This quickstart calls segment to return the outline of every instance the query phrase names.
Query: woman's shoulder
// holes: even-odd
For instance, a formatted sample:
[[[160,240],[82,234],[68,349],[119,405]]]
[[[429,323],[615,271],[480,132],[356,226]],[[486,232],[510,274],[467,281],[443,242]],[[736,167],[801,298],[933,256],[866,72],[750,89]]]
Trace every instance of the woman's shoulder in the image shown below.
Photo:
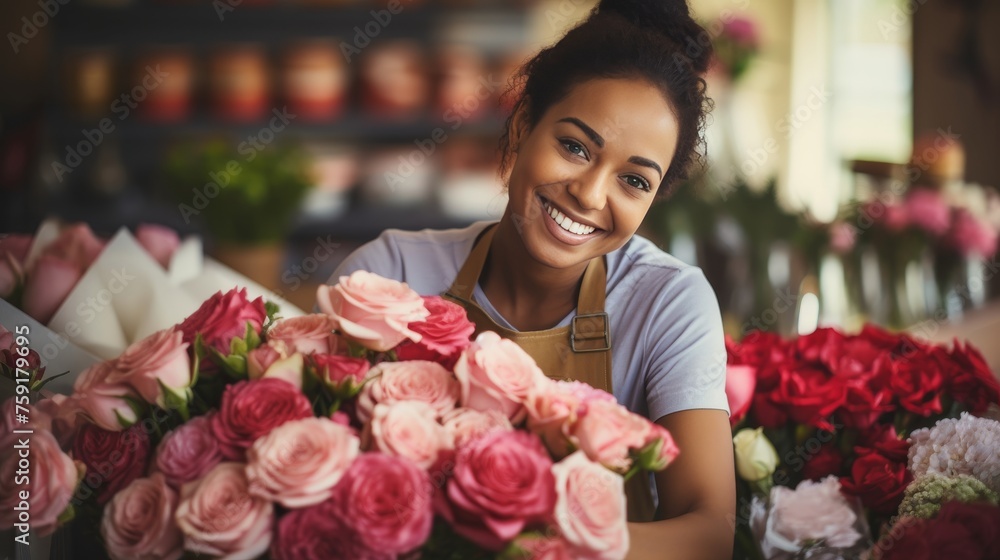
[[[646,289],[655,290],[662,296],[664,291],[675,292],[710,288],[707,278],[698,266],[686,263],[663,250],[649,239],[636,234],[620,249],[608,255],[608,289],[610,293],[620,287],[629,292]]]

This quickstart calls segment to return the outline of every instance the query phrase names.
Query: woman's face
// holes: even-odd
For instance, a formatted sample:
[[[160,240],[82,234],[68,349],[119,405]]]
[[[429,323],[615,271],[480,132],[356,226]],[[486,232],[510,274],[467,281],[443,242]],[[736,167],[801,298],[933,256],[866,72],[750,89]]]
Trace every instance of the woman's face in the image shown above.
[[[641,80],[617,79],[595,79],[575,86],[564,99],[550,107],[537,124],[516,142],[516,153],[509,180],[509,202],[505,218],[512,220],[528,252],[535,260],[555,268],[565,268],[584,263],[622,247],[637,230],[653,201],[657,188],[673,157],[678,137],[678,123],[667,101],[657,88]]]

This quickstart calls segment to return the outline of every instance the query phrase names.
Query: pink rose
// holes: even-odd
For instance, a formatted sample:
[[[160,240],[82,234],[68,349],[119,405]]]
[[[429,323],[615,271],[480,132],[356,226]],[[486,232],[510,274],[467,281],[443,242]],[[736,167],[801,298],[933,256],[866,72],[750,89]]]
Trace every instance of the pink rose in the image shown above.
[[[935,237],[943,235],[950,228],[951,211],[941,195],[935,191],[924,188],[920,188],[909,191],[906,196],[903,204],[909,216],[910,222]]]
[[[123,431],[107,431],[93,424],[83,423],[73,443],[72,452],[73,458],[87,466],[81,490],[75,497],[86,500],[96,489],[98,505],[104,505],[118,492],[146,472],[151,452],[149,435],[142,425],[135,425]]]
[[[498,431],[474,440],[457,451],[453,475],[448,481],[444,492],[435,495],[435,509],[451,524],[456,533],[489,550],[500,551],[529,524],[551,518],[555,501],[553,469],[552,462],[537,436],[523,431],[502,432]]]
[[[218,292],[202,304],[200,308],[178,325],[177,329],[184,333],[183,341],[193,345],[196,333],[201,333],[205,344],[214,348],[225,355],[229,354],[231,341],[234,337],[241,338],[245,336],[248,323],[259,334],[266,316],[266,312],[263,299],[259,297],[252,301],[248,300],[246,288],[238,289],[234,288],[225,294]]]
[[[366,429],[366,442],[370,440],[378,450],[384,453],[409,459],[424,469],[430,468],[443,450],[453,449],[454,444],[449,432],[436,421],[436,411],[427,403],[416,401],[403,401],[388,405],[375,405],[372,418]]]
[[[115,361],[106,361],[97,363],[83,371],[74,383],[74,393],[65,405],[68,410],[78,410],[93,423],[106,430],[119,431],[132,425],[138,420],[138,409],[142,400],[139,394],[127,384],[120,382],[113,382],[109,379],[117,373]]]
[[[175,518],[178,525],[185,536],[185,550],[197,553],[233,559],[239,558],[248,559],[255,558],[265,552],[270,544],[274,517],[273,505],[271,501],[253,496],[250,492],[244,464],[225,462],[219,464],[202,479],[184,486]]]
[[[5,328],[1,323],[0,326],[0,351],[5,350],[11,349],[14,344],[15,338],[13,333]]]
[[[730,422],[733,427],[746,416],[753,398],[756,382],[756,368],[748,365],[735,365],[729,364],[727,369],[725,389],[730,411]]]
[[[155,404],[161,408],[168,409],[167,396],[163,393],[163,389],[168,390],[176,397],[187,401],[190,397],[190,386],[192,382],[192,369],[187,350],[188,344],[183,341],[183,333],[172,329],[166,329],[155,333],[129,346],[115,362],[116,371],[106,379],[111,383],[124,383],[135,389],[150,404]]]
[[[332,319],[336,328],[347,338],[369,349],[382,352],[390,350],[406,339],[419,341],[422,336],[408,328],[408,323],[425,320],[429,314],[420,296],[405,284],[364,271],[356,271],[348,277],[342,277],[336,286],[319,286],[317,295],[319,308]]]
[[[569,427],[576,421],[578,412],[584,404],[595,401],[616,402],[612,395],[580,382],[552,381],[541,384],[530,392],[525,404],[528,428],[540,436],[552,454],[559,458],[566,456],[570,451]]]
[[[196,417],[168,433],[160,442],[154,462],[154,470],[163,474],[167,483],[174,488],[179,489],[186,483],[200,479],[224,459],[219,445],[211,431],[211,417],[214,412],[208,415]]]
[[[170,261],[181,243],[177,232],[170,228],[152,224],[142,224],[137,227],[135,235],[138,242],[146,251],[152,257],[164,268],[169,268]]]
[[[402,401],[418,401],[428,403],[434,410],[435,416],[439,418],[454,408],[459,395],[459,385],[453,374],[437,363],[428,361],[409,361],[405,362],[384,362],[372,368],[357,401],[357,417],[362,422],[367,422],[371,417],[376,404],[391,404]]]
[[[303,375],[305,363],[304,356],[298,352],[293,353],[284,341],[269,340],[268,342],[247,353],[247,361],[248,379],[255,380],[266,378],[275,378],[284,380],[301,389],[303,385]]]
[[[349,429],[327,418],[307,418],[284,423],[256,441],[247,452],[247,473],[251,494],[277,502],[288,508],[300,508],[315,505],[329,498],[333,488],[359,454],[360,441]]]
[[[579,411],[579,418],[570,428],[570,438],[590,459],[618,472],[625,472],[631,467],[630,450],[638,450],[644,447],[651,428],[651,423],[646,419],[629,411],[617,403],[602,401],[595,401],[589,403]]]
[[[110,557],[114,560],[153,559],[179,559],[182,555],[183,537],[173,518],[179,500],[176,491],[169,487],[161,474],[157,473],[148,478],[137,479],[118,493],[104,509],[101,527],[101,534]]]
[[[608,560],[624,558],[629,548],[629,538],[623,478],[591,460],[581,451],[577,451],[552,467],[557,495],[554,518],[561,533],[570,544],[573,558],[580,558]]]
[[[502,338],[494,332],[487,331],[480,334],[472,345],[463,353],[455,367],[455,374],[461,386],[460,402],[462,406],[479,410],[497,409],[501,411],[516,424],[525,417],[524,403],[530,393],[548,380],[529,355],[513,341]]]
[[[882,215],[881,221],[886,229],[892,232],[899,232],[910,225],[910,217],[906,209],[901,204],[891,203],[884,206],[881,211],[875,210],[882,203],[871,203],[868,215],[875,217]]]
[[[408,460],[377,453],[364,453],[351,466],[336,489],[336,502],[342,509],[344,518],[355,530],[358,538],[367,549],[395,555],[413,550],[425,543],[430,535],[433,518],[432,500],[433,488],[428,473]]]
[[[83,271],[71,263],[50,255],[43,255],[38,258],[27,278],[22,303],[25,313],[46,325],[56,312],[82,276]]]
[[[315,506],[292,510],[282,516],[278,523],[274,542],[269,554],[276,560],[397,560],[397,555],[366,548],[355,531],[343,516],[340,504],[328,500]]]
[[[400,360],[428,360],[440,363],[447,369],[452,369],[459,355],[470,343],[470,338],[475,330],[475,325],[469,321],[463,307],[439,296],[424,296],[424,304],[430,314],[424,321],[412,323],[408,326],[422,336],[420,342],[403,342],[396,351]]]
[[[829,233],[830,239],[830,247],[833,252],[840,254],[846,254],[853,250],[856,243],[857,232],[855,227],[842,221],[837,221],[830,225]]]
[[[0,297],[5,299],[11,296],[18,286],[23,282],[24,276],[24,272],[22,264],[15,259],[10,253],[5,253],[0,249]]]
[[[243,381],[227,386],[223,394],[218,414],[212,417],[211,428],[213,434],[219,442],[224,456],[229,459],[242,459],[245,451],[260,437],[269,433],[275,428],[288,421],[313,417],[312,405],[299,389],[287,381],[269,378],[253,381]]]
[[[965,256],[991,257],[997,252],[998,232],[988,223],[981,221],[965,208],[958,208],[955,214],[955,219],[952,229],[949,233],[949,240],[954,247]]]
[[[327,315],[313,314],[304,316],[278,320],[268,331],[267,336],[268,340],[284,341],[292,351],[307,354],[314,353],[327,354],[331,353],[331,341],[333,333],[334,324]]]
[[[362,358],[357,358],[336,354],[314,354],[308,357],[318,378],[333,391],[346,397],[352,397],[365,379],[371,367],[368,361]]]
[[[0,255],[9,254],[15,260],[20,263],[24,263],[27,259],[28,253],[34,240],[32,235],[16,234],[7,234],[0,237]]]
[[[494,431],[510,431],[514,429],[506,416],[495,410],[481,411],[465,408],[457,408],[443,415],[441,421],[446,430],[450,432],[454,439],[456,448],[460,448],[471,441]]]
[[[73,460],[61,450],[58,443],[50,432],[42,430],[18,437],[30,440],[31,470],[29,477],[20,477],[17,473],[21,456],[11,448],[5,448],[0,466],[0,523],[6,530],[25,522],[18,517],[28,504],[21,504],[20,492],[28,492],[30,496],[30,528],[42,536],[50,534],[56,529],[58,518],[69,504],[77,484],[78,472]]]
[[[824,541],[827,546],[835,548],[850,548],[862,537],[855,527],[859,518],[842,493],[836,476],[830,476],[818,482],[803,480],[794,490],[781,486],[774,487],[771,492],[771,508],[765,525],[764,535],[760,535],[762,546],[766,553],[781,553],[791,544],[799,548],[811,542]]]
[[[88,269],[104,248],[105,242],[95,236],[90,227],[83,223],[77,223],[62,229],[58,237],[42,249],[41,255],[50,255],[60,260],[71,264],[82,273]]]
[[[640,466],[645,470],[656,471],[664,469],[681,453],[669,431],[664,427],[654,423],[650,423],[650,429],[639,457]]]

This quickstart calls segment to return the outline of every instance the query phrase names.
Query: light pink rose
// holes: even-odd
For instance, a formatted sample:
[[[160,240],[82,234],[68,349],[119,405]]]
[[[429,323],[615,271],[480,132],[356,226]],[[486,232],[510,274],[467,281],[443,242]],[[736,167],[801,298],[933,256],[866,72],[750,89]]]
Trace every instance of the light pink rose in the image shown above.
[[[163,559],[174,560],[182,557],[183,535],[174,520],[178,499],[176,491],[168,486],[162,474],[157,473],[148,478],[136,479],[114,496],[104,509],[101,527],[101,534],[110,557],[114,560],[144,560]]]
[[[565,457],[571,450],[571,443],[569,435],[569,428],[576,421],[578,412],[585,400],[606,400],[604,394],[613,401],[613,397],[603,391],[598,392],[585,384],[574,382],[547,382],[531,391],[525,403],[527,414],[527,424],[530,430],[540,436],[552,454],[557,458]],[[588,392],[581,385],[593,391]]]
[[[647,470],[656,471],[663,470],[679,455],[680,451],[668,430],[658,424],[652,423],[640,456],[640,466]]]
[[[9,448],[5,449],[0,465],[0,526],[9,529],[23,522],[18,518],[21,512],[28,511],[30,516],[30,528],[41,536],[49,535],[56,529],[58,518],[69,504],[77,484],[78,470],[72,459],[64,453],[51,433],[41,430],[29,435],[21,435],[20,438],[30,440],[31,474],[24,480],[18,474],[20,457],[18,452]],[[22,491],[29,492],[30,505],[19,498]]]
[[[427,403],[416,401],[403,401],[388,405],[377,405],[374,409],[372,418],[366,429],[365,440],[373,442],[375,448],[384,453],[409,459],[424,469],[430,468],[435,462],[442,451],[454,448],[454,443],[450,433],[436,421],[436,411]]]
[[[756,385],[756,368],[752,366],[729,364],[727,369],[725,389],[730,411],[730,424],[734,425],[744,418],[749,410],[753,397]]]
[[[274,509],[271,501],[251,495],[244,464],[223,461],[199,481],[187,484],[182,489],[181,500],[175,516],[176,522],[185,536],[185,550],[230,559],[252,559],[264,553],[270,544],[274,519]]]
[[[303,375],[305,364],[304,356],[300,353],[293,353],[285,342],[281,341],[270,340],[265,344],[247,353],[248,378],[252,380],[267,378],[273,378],[282,379],[301,389],[303,385]]]
[[[480,334],[469,348],[461,355],[454,370],[461,387],[460,402],[462,406],[478,410],[498,409],[517,424],[525,417],[524,403],[530,393],[549,381],[527,353],[511,340],[503,339],[494,332],[487,331]]]
[[[783,538],[802,547],[808,541],[824,540],[828,546],[839,548],[848,548],[855,544],[862,536],[855,528],[858,517],[841,492],[840,484],[836,476],[831,475],[820,481],[803,480],[794,490],[781,486],[775,486],[771,492],[771,510],[766,524],[767,532],[763,541],[780,542]]]
[[[951,211],[941,194],[930,189],[918,188],[908,192],[903,204],[908,214],[910,222],[933,236],[940,236],[949,230],[951,218]]]
[[[303,316],[278,320],[268,331],[267,338],[271,341],[282,341],[287,344],[291,351],[306,354],[314,353],[329,354],[332,350],[334,323],[328,316],[319,314],[312,314]]]
[[[435,508],[440,515],[450,523],[455,532],[487,550],[499,551],[508,545],[527,525],[545,521],[551,518],[556,497],[552,461],[537,436],[523,431],[497,431],[476,439],[456,452],[453,476],[448,480],[445,490],[435,495]]]
[[[588,458],[616,471],[625,473],[631,466],[630,450],[639,450],[644,446],[652,424],[645,418],[630,412],[619,404],[602,401],[595,401],[589,403],[580,410],[578,420],[572,424],[569,431],[571,439],[579,449],[585,452]]]
[[[460,448],[471,441],[494,431],[512,431],[513,427],[508,418],[497,410],[479,411],[467,408],[457,408],[443,415],[441,421],[445,429],[449,431],[454,439],[456,448]]]
[[[107,380],[112,383],[125,383],[133,388],[150,404],[155,404],[164,409],[168,409],[164,388],[185,401],[189,399],[192,380],[192,368],[187,350],[188,343],[183,342],[183,333],[173,329],[163,329],[129,346],[115,362],[116,370]]]
[[[314,417],[286,422],[255,442],[248,451],[247,477],[250,483],[250,492],[254,495],[278,502],[288,508],[301,508],[318,504],[331,496],[333,488],[359,454],[360,443],[357,437],[347,428],[327,418]]]
[[[388,351],[406,339],[419,341],[422,336],[408,328],[408,323],[422,321],[430,315],[420,295],[403,283],[381,277],[365,271],[357,271],[347,277],[341,277],[339,283],[333,287],[325,285],[318,288],[318,305],[323,312],[330,316],[336,328],[347,338],[369,349],[377,351]]]
[[[111,431],[119,431],[132,425],[138,420],[137,409],[142,398],[134,389],[122,382],[113,382],[110,378],[118,373],[115,361],[107,361],[98,363],[83,371],[74,383],[74,393],[64,405],[69,410],[74,409],[79,411],[92,422],[103,429]]]
[[[177,232],[170,228],[152,224],[142,224],[137,227],[135,236],[139,244],[164,268],[168,268],[173,255],[181,244]]]
[[[47,324],[82,276],[83,271],[74,264],[49,255],[43,255],[38,258],[32,270],[28,275],[25,286],[22,305],[25,312],[43,324]]]
[[[369,421],[376,404],[390,404],[408,400],[425,402],[433,408],[438,418],[455,408],[459,393],[459,385],[453,374],[438,363],[429,361],[407,361],[403,362],[384,362],[372,368],[368,374],[368,378],[357,400],[357,416],[362,423]]]
[[[186,483],[200,479],[224,459],[221,449],[211,430],[211,417],[213,413],[196,417],[167,434],[159,444],[153,465],[154,470],[163,474],[167,482],[174,488],[179,489]]]
[[[572,558],[610,560],[624,558],[629,548],[629,536],[627,524],[627,513],[623,478],[591,460],[582,451],[578,451],[553,466],[552,472],[555,477],[556,499],[554,518],[561,533],[572,547]]]
[[[21,234],[7,234],[0,237],[0,255],[9,254],[16,262],[23,263],[27,260],[28,253],[33,242],[33,236]]]
[[[367,550],[377,551],[395,556],[415,549],[425,543],[430,535],[433,518],[432,500],[433,488],[429,474],[407,459],[376,453],[364,453],[352,464],[335,490],[336,496],[334,500],[342,509],[343,517],[356,531],[358,538]]]

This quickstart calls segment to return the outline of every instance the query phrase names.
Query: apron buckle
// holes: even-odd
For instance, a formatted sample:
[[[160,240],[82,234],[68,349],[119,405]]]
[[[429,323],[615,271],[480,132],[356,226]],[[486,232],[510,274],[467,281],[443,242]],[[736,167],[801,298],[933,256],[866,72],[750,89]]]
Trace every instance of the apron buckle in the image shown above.
[[[609,324],[609,315],[605,312],[597,313],[579,314],[574,317],[571,323],[570,338],[571,347],[573,351],[578,353],[595,352],[602,352],[611,350],[611,344]],[[578,320],[589,319],[600,320],[600,326],[598,329],[588,328],[578,329]],[[598,347],[582,348],[577,348],[578,339],[581,343],[590,341],[603,340],[603,345]],[[587,321],[592,325],[594,321]]]

